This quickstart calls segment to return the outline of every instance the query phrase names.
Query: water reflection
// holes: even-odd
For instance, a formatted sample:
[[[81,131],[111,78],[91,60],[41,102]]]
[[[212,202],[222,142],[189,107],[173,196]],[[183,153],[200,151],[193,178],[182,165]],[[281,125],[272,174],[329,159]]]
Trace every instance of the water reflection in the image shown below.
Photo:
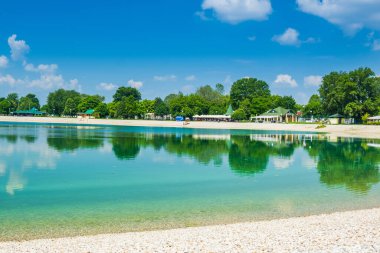
[[[372,186],[380,181],[379,171],[380,157],[380,149],[373,147],[365,141],[357,139],[346,140],[342,139],[339,139],[335,142],[321,141],[310,144],[307,150],[311,157],[317,158],[317,169],[320,174],[320,180],[325,184],[332,187],[341,186],[345,186],[347,189],[358,192],[368,192]]]
[[[380,157],[379,142],[359,139],[345,139],[341,138],[330,140],[325,136],[297,134],[252,134],[252,132],[232,131],[228,133],[214,134],[209,131],[194,131],[194,133],[184,133],[179,130],[149,130],[130,131],[124,128],[72,127],[34,126],[36,127],[0,127],[0,177],[7,177],[6,192],[11,195],[24,188],[27,183],[25,172],[32,169],[55,169],[63,151],[71,153],[83,149],[95,149],[100,152],[112,152],[116,158],[122,161],[135,160],[145,148],[163,152],[170,156],[190,159],[206,166],[210,165],[217,166],[227,165],[235,175],[244,176],[253,176],[263,173],[270,168],[269,164],[273,164],[273,169],[282,170],[289,170],[297,166],[309,169],[316,169],[319,174],[320,182],[329,187],[343,187],[354,192],[366,193],[376,184],[380,181],[379,171]],[[296,149],[305,154],[302,158],[300,165],[296,163]],[[8,159],[12,157],[18,159]]]

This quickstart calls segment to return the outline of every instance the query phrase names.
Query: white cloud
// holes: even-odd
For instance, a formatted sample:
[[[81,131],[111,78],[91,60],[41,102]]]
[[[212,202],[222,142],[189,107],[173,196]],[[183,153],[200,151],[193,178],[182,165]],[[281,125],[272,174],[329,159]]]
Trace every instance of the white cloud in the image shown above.
[[[118,88],[118,86],[112,83],[101,83],[98,85],[98,89],[104,90],[106,91],[110,91],[114,90]]]
[[[24,81],[15,78],[11,75],[7,74],[8,75],[0,75],[0,85],[3,84],[7,84],[11,86],[15,86],[13,85],[21,83]]]
[[[7,57],[2,55],[1,57],[0,55],[0,68],[4,68],[8,66],[8,59]]]
[[[178,78],[174,75],[168,75],[164,76],[154,76],[154,80],[159,81],[176,81],[177,79]]]
[[[266,20],[272,12],[271,1],[269,0],[204,0],[202,4],[202,10],[213,10],[219,20],[229,23],[234,24],[249,20],[258,20],[256,21]]]
[[[26,54],[29,52],[30,48],[26,43],[24,40],[17,40],[17,35],[14,34],[8,38],[8,44],[11,50],[11,58],[14,60],[19,60],[24,58],[25,54]]]
[[[63,75],[47,74],[42,74],[39,79],[32,80],[28,82],[28,86],[31,87],[35,87],[43,89],[47,89],[62,88],[65,86],[65,82],[62,76]]]
[[[322,76],[312,75],[305,77],[304,80],[304,85],[308,87],[315,86],[320,86],[322,82]]]
[[[29,72],[49,73],[53,73],[58,69],[58,65],[56,64],[40,64],[36,67],[32,64],[30,64],[24,63],[24,69]]]
[[[359,30],[365,27],[376,30],[380,30],[380,0],[297,0],[298,7],[302,11],[322,18],[333,24],[334,24],[342,28],[347,34],[355,34]]]
[[[247,38],[249,39],[247,40],[251,41],[255,41],[256,40],[256,36],[251,36]]]
[[[272,39],[272,40],[277,42],[282,45],[294,46],[298,46],[302,43],[301,42],[299,39],[299,32],[296,30],[292,28],[288,28],[284,33],[279,35],[275,35]]]
[[[293,88],[297,87],[298,86],[297,82],[293,79],[291,75],[285,74],[279,74],[274,82],[279,85],[283,85],[292,87]]]
[[[187,81],[195,81],[196,80],[196,76],[195,75],[192,75],[188,76],[184,79]]]
[[[128,81],[128,85],[129,85],[134,88],[139,89],[143,86],[143,82],[139,81],[130,80]]]

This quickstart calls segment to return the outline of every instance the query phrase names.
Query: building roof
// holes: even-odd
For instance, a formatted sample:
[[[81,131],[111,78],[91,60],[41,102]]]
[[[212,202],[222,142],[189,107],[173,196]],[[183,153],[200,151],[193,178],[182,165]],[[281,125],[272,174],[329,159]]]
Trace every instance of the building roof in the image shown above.
[[[93,109],[89,109],[87,110],[83,113],[77,113],[80,115],[90,115],[94,114],[95,110]]]
[[[329,118],[344,118],[344,116],[339,114],[338,112],[337,114],[331,115],[330,114]]]
[[[368,120],[380,120],[380,116],[376,116],[368,118]]]
[[[46,113],[41,111],[40,111],[34,107],[32,109],[28,110],[18,110],[12,113],[15,114],[24,114],[37,115],[41,115]]]
[[[283,108],[284,107],[278,107],[274,109],[272,109],[270,110],[265,113],[264,113],[259,116],[283,116],[287,114],[293,115],[294,113],[293,114],[292,110]]]
[[[227,116],[232,116],[233,112],[234,113],[233,109],[231,105],[229,105],[229,106],[226,113],[224,114]]]

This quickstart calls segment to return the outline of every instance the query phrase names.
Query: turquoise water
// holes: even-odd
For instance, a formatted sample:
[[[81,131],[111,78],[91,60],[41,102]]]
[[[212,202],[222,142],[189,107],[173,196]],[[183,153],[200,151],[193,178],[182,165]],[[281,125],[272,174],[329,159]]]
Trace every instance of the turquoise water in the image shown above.
[[[380,141],[348,138],[331,139],[323,135],[264,131],[201,130],[162,128],[48,125],[10,124],[0,123],[0,240],[11,240],[158,229],[280,218],[375,207],[380,207],[380,147]]]

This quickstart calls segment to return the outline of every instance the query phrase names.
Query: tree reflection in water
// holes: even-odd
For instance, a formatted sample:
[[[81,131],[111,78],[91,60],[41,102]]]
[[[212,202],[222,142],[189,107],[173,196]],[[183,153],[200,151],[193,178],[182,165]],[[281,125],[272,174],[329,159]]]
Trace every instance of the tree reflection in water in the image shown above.
[[[314,136],[314,140],[308,140],[307,135],[279,134],[223,135],[197,134],[151,133],[139,132],[135,133],[127,132],[110,132],[107,136],[98,131],[72,129],[59,134],[55,130],[54,134],[48,135],[48,145],[59,151],[71,151],[81,148],[97,148],[103,146],[104,139],[109,138],[112,145],[112,149],[116,157],[121,160],[133,160],[139,155],[141,148],[152,148],[157,151],[162,150],[170,154],[174,154],[180,157],[187,156],[204,165],[214,164],[218,166],[223,163],[223,157],[227,157],[230,168],[236,174],[246,176],[262,173],[267,169],[270,158],[280,158],[277,162],[289,160],[293,157],[295,149],[303,147],[307,154],[316,161],[316,167],[320,177],[320,181],[330,187],[345,187],[349,190],[357,192],[368,192],[372,186],[380,181],[379,169],[380,159],[380,149],[368,146],[367,140],[355,139],[339,139],[331,141],[323,137]],[[17,140],[17,136],[11,135],[6,137],[9,142]]]
[[[320,141],[314,142],[306,149],[310,155],[318,159],[317,169],[320,175],[320,181],[325,184],[331,187],[344,186],[351,191],[364,193],[369,191],[373,185],[378,183],[380,180],[379,170],[380,160],[380,149],[378,148],[370,147],[366,141],[358,139],[344,139],[340,138],[336,142]]]

